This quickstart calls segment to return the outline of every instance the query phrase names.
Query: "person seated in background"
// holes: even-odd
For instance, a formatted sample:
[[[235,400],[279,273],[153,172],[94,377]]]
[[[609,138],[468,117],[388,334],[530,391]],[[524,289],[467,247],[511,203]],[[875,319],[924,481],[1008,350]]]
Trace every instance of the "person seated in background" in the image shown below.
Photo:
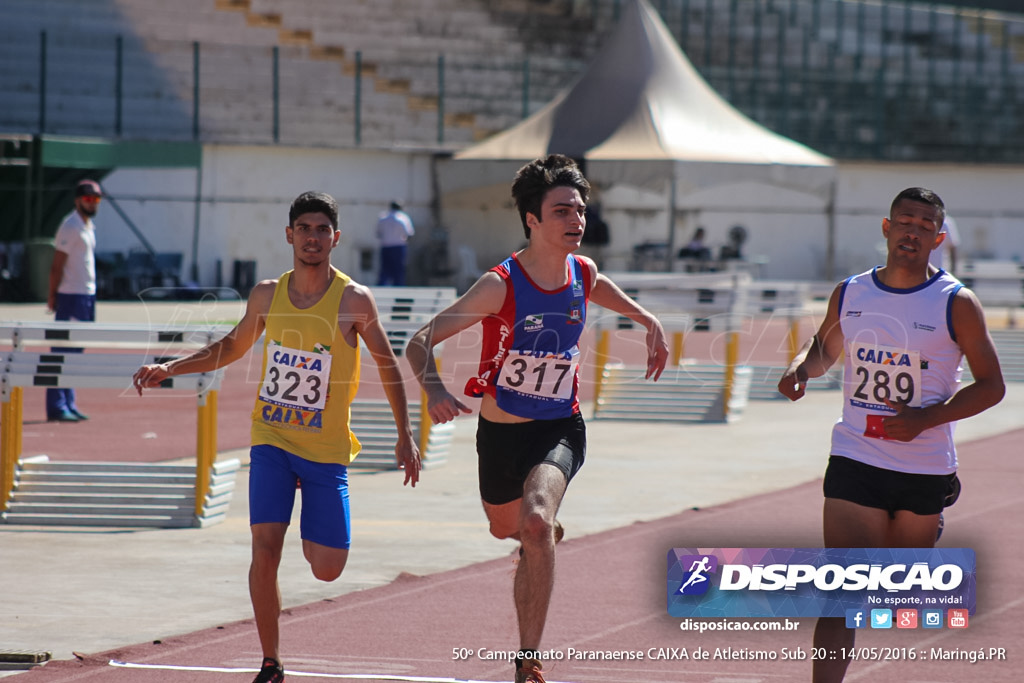
[[[680,249],[677,255],[680,258],[691,258],[703,261],[711,260],[711,250],[704,243],[706,233],[704,227],[698,227],[695,231],[690,241],[687,245]]]
[[[737,225],[729,229],[728,242],[720,248],[720,260],[724,261],[731,259],[743,259],[741,248],[747,237],[747,231],[743,226]]]

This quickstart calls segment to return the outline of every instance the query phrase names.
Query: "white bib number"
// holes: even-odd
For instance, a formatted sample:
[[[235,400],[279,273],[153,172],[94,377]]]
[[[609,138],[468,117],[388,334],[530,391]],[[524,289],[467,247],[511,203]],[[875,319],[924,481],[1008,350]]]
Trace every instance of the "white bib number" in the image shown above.
[[[921,407],[921,369],[920,352],[883,346],[853,342],[849,350],[854,376],[852,380],[853,386],[850,402],[855,406],[888,411],[885,401],[905,403],[914,408]]]
[[[329,353],[320,353],[293,349],[281,346],[272,346],[267,348],[267,358],[266,371],[260,391],[260,399],[278,405],[301,410],[313,410],[322,411],[325,406],[330,377],[330,371],[332,358]]]
[[[571,352],[534,354],[529,352],[511,352],[502,365],[498,386],[513,390],[519,393],[550,400],[567,400],[572,396],[573,386],[579,362],[579,350],[574,348]]]

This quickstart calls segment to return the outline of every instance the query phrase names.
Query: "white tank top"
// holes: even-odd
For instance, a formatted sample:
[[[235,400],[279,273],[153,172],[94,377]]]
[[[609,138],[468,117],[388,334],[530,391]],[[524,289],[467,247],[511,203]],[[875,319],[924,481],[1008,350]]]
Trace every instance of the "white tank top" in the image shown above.
[[[886,286],[876,277],[877,268],[849,278],[842,285],[839,301],[839,315],[845,350],[842,416],[833,428],[831,453],[889,470],[926,474],[947,474],[956,471],[957,461],[953,440],[954,423],[946,423],[924,431],[909,443],[884,439],[880,419],[893,414],[882,399],[907,401],[913,407],[924,407],[946,401],[958,390],[962,369],[962,352],[955,339],[951,323],[951,312],[954,295],[964,285],[942,269],[924,283],[911,289],[897,289]]]

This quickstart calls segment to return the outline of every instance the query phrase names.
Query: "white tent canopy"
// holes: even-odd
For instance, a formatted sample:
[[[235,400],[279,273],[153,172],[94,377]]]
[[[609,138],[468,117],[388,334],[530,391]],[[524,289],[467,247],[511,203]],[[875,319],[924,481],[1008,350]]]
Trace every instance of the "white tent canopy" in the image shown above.
[[[831,203],[836,173],[833,160],[807,147],[777,134],[752,121],[725,101],[701,78],[646,0],[635,0],[625,5],[620,21],[582,77],[542,109],[515,126],[461,152],[438,170],[441,193],[456,193],[497,184],[508,186],[517,168],[525,162],[554,152],[585,160],[587,177],[601,188],[620,184],[668,192],[670,212],[687,207],[687,196],[705,188],[742,181],[752,181],[818,196],[827,210]],[[673,241],[674,226],[670,217],[669,240]]]
[[[528,160],[556,152],[588,160],[588,172],[600,182],[630,181],[648,186],[657,173],[645,173],[640,162],[664,162],[659,171],[675,165],[682,192],[735,178],[741,171],[745,179],[761,179],[821,194],[833,178],[831,159],[754,122],[726,102],[701,78],[646,0],[627,3],[619,24],[581,78],[545,107],[512,128],[456,155],[457,160]],[[723,164],[721,172],[708,167]]]

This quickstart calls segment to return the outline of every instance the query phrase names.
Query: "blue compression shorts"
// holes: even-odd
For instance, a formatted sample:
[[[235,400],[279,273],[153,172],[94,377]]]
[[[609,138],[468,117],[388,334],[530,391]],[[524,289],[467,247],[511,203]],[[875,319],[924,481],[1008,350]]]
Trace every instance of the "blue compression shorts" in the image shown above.
[[[301,506],[300,532],[303,539],[329,547],[346,549],[350,547],[351,535],[347,467],[339,464],[320,463],[307,460],[275,446],[263,444],[251,447],[249,485],[250,524],[269,523],[290,523],[297,484],[301,482],[302,501]]]

